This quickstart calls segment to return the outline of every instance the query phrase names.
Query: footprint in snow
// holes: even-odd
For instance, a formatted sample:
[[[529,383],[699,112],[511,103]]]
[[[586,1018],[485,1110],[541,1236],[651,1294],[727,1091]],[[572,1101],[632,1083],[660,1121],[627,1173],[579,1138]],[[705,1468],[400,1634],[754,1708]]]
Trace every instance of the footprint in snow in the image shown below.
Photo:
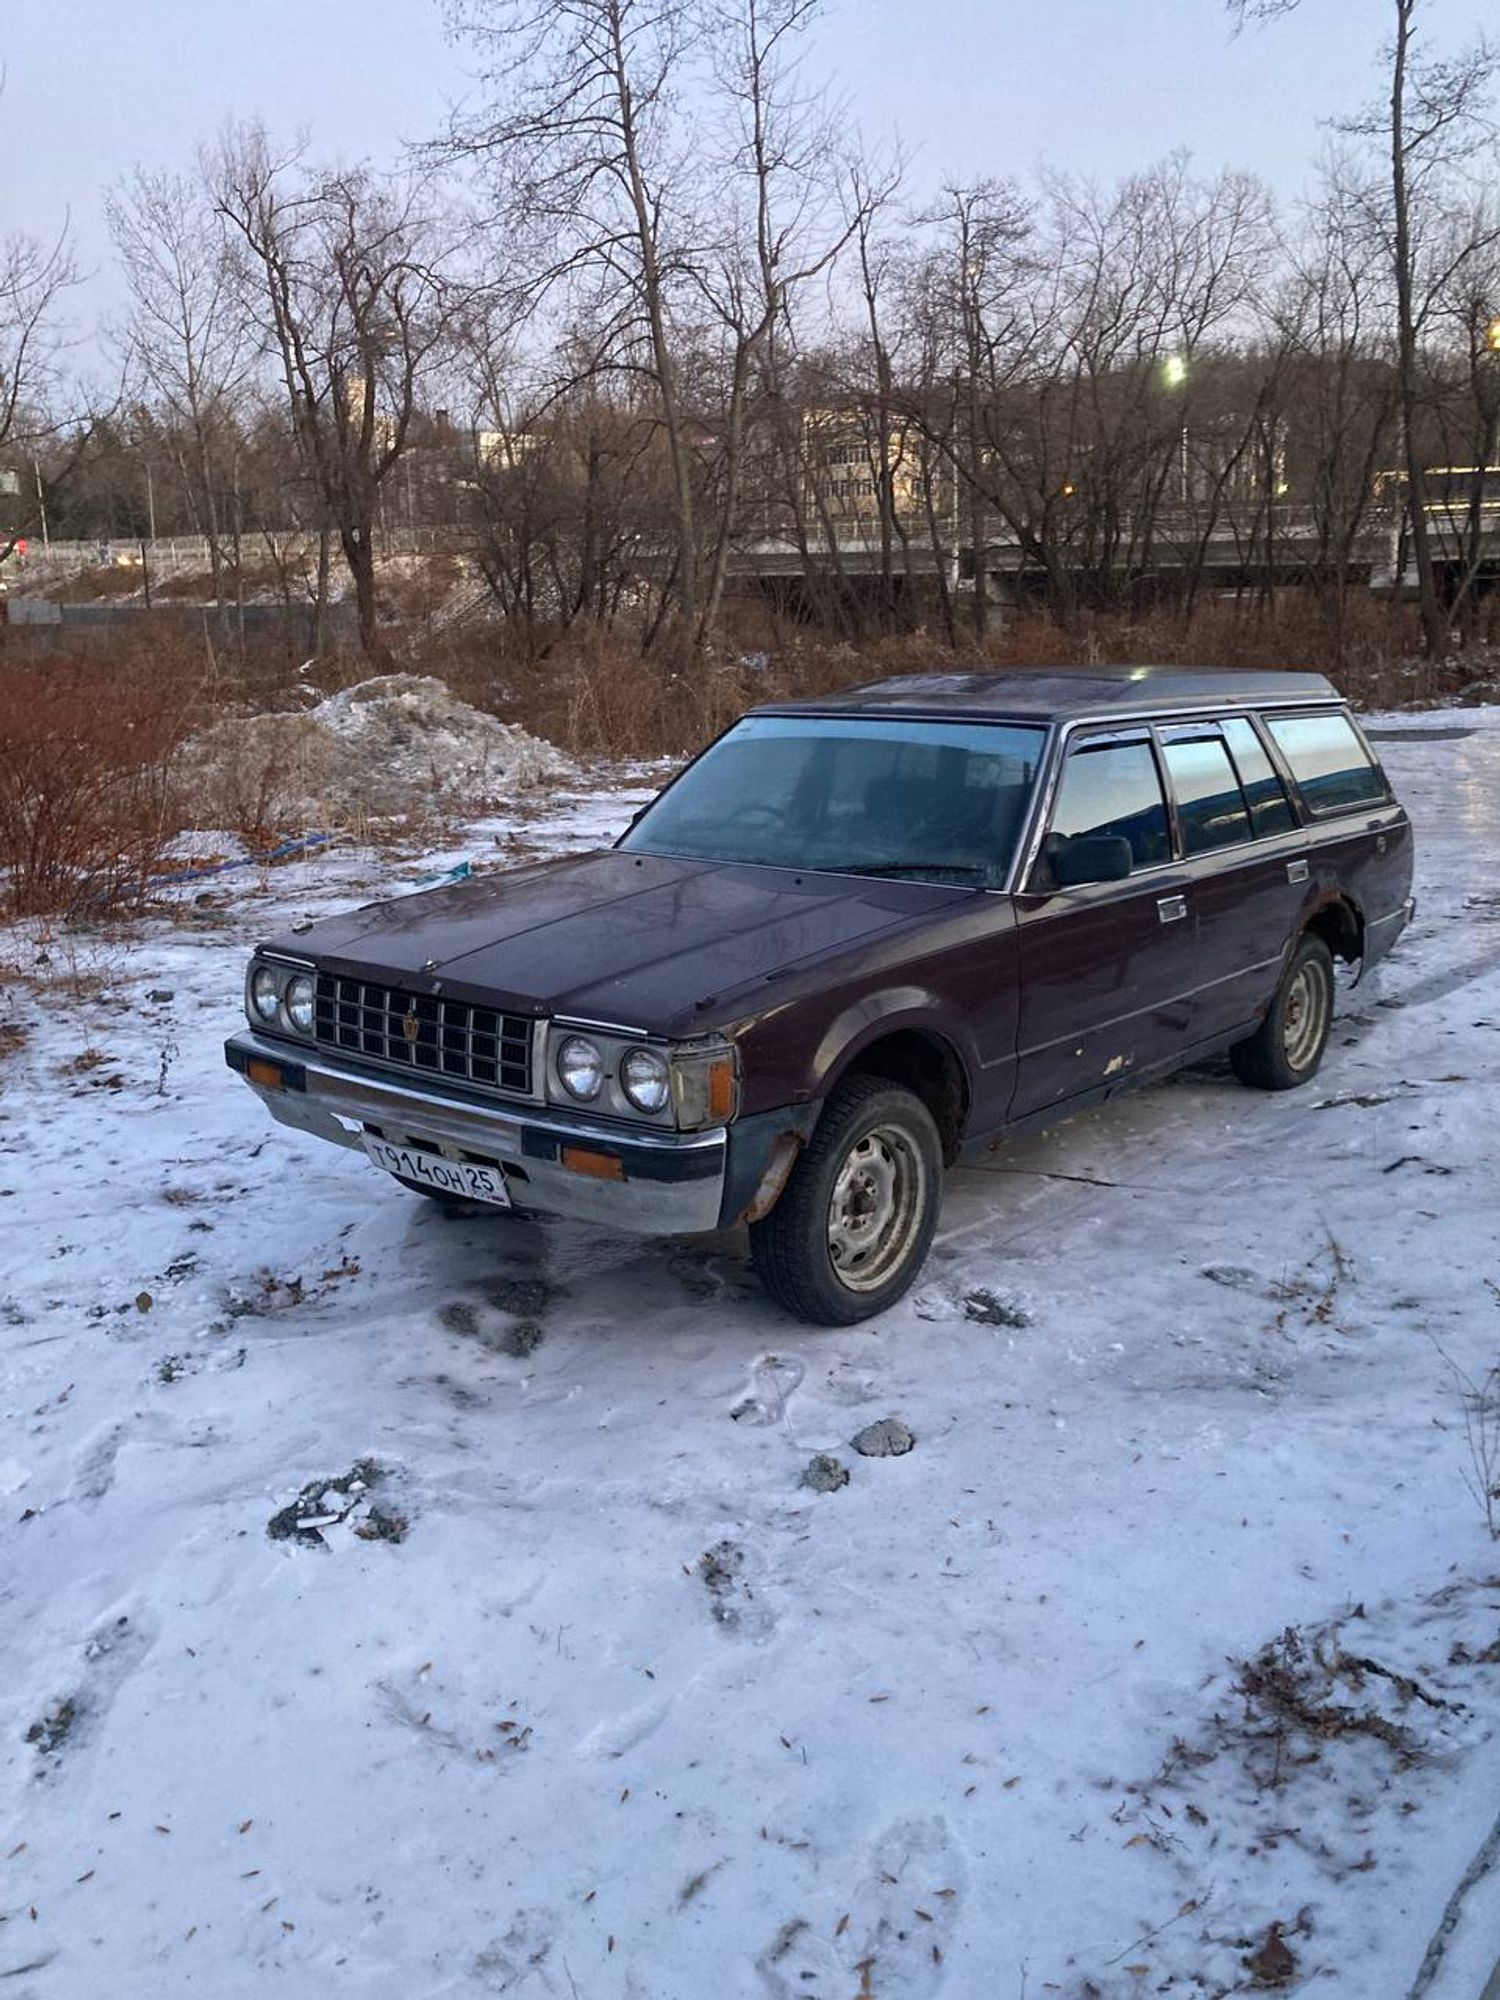
[[[670,1700],[665,1697],[654,1697],[611,1717],[601,1720],[581,1738],[575,1747],[577,1754],[584,1757],[607,1759],[619,1758],[655,1733],[666,1719],[670,1709]]]
[[[117,1457],[125,1426],[114,1421],[92,1434],[79,1449],[74,1458],[71,1497],[77,1501],[90,1504],[97,1502],[107,1494],[114,1482]]]
[[[726,1538],[714,1544],[699,1557],[697,1571],[709,1596],[711,1615],[722,1631],[755,1641],[768,1637],[775,1624],[774,1616],[759,1594],[758,1579],[751,1581],[752,1566],[742,1546]]]
[[[540,1992],[561,1992],[547,1968],[556,1940],[557,1918],[546,1906],[517,1909],[505,1934],[493,1939],[473,1957],[471,1975],[479,1991],[499,1993],[517,1992],[524,1988]]]
[[[794,1355],[768,1354],[761,1355],[752,1365],[747,1393],[730,1411],[731,1420],[758,1425],[769,1425],[781,1422],[785,1416],[787,1400],[802,1381],[805,1371],[803,1362]]]
[[[843,1909],[829,1926],[821,1910],[816,1924],[799,1915],[785,1921],[755,1961],[755,1969],[770,2000],[803,2000],[811,1992],[827,1992],[837,2000],[865,1991],[884,2000],[929,2000],[941,1990],[950,1967],[968,1877],[963,1854],[942,1816],[896,1820],[873,1841]]]
[[[207,1448],[221,1441],[223,1434],[213,1417],[200,1417],[184,1422],[161,1414],[149,1414],[129,1424],[116,1420],[96,1429],[74,1453],[69,1499],[91,1506],[104,1498],[114,1485],[119,1451],[128,1438],[138,1444]]]
[[[513,1306],[457,1299],[445,1305],[438,1313],[439,1323],[449,1332],[473,1340],[490,1353],[523,1359],[532,1354],[545,1338],[545,1328],[540,1316],[519,1316],[519,1309]],[[519,1291],[504,1296],[522,1296]]]
[[[156,1621],[142,1612],[119,1610],[102,1619],[85,1641],[78,1657],[66,1670],[71,1687],[45,1703],[23,1735],[38,1757],[38,1776],[50,1775],[65,1757],[70,1757],[95,1734],[126,1680],[143,1663],[156,1637]]]

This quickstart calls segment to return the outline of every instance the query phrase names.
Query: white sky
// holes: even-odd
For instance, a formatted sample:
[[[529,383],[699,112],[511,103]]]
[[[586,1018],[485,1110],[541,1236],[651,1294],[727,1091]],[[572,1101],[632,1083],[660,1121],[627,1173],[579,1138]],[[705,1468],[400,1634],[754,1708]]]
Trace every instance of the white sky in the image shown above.
[[[833,0],[811,56],[872,141],[898,132],[913,161],[916,187],[1023,171],[1041,159],[1108,178],[1186,146],[1204,171],[1226,164],[1256,170],[1285,195],[1295,195],[1323,141],[1320,120],[1372,96],[1390,0],[1306,0],[1290,19],[1234,38],[1220,0],[1051,0],[1037,7],[1006,0]],[[115,297],[100,193],[134,164],[179,168],[232,117],[261,116],[278,135],[307,127],[327,152],[379,158],[435,130],[448,103],[466,93],[467,52],[446,39],[437,0],[253,0],[68,0],[50,9],[10,4],[0,16],[0,230],[56,231],[70,221],[82,261],[98,273],[78,309],[88,319]],[[1493,0],[1432,0],[1430,33],[1448,49],[1472,39],[1493,12]]]

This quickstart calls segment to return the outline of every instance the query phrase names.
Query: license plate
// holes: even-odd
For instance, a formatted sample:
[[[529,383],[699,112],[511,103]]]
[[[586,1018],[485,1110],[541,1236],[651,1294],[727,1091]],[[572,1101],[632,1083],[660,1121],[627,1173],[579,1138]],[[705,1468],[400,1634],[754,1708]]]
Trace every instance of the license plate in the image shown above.
[[[412,1148],[396,1146],[369,1134],[363,1135],[363,1146],[372,1161],[387,1172],[458,1200],[485,1202],[503,1208],[511,1207],[511,1198],[501,1169],[467,1162],[457,1162]]]

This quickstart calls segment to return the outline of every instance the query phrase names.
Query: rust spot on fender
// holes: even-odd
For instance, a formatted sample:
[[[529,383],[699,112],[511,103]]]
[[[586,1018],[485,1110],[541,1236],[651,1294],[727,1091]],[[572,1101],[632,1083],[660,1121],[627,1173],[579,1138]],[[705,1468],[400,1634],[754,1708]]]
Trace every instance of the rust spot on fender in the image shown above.
[[[770,1212],[783,1191],[805,1141],[802,1134],[793,1129],[780,1133],[774,1142],[770,1160],[751,1201],[741,1212],[736,1221],[748,1224],[757,1222]]]

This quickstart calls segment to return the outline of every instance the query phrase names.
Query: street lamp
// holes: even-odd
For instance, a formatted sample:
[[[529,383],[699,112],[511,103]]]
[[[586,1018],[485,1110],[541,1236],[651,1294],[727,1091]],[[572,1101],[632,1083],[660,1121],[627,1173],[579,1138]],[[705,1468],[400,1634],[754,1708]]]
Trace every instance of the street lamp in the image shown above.
[[[1491,353],[1500,354],[1500,316],[1496,316],[1489,321],[1485,334],[1485,343],[1487,348]]]
[[[1179,351],[1166,355],[1161,364],[1161,377],[1163,385],[1168,391],[1177,391],[1185,388],[1189,373],[1188,357]],[[1184,507],[1188,504],[1190,497],[1188,430],[1185,423],[1180,426],[1179,443],[1181,498]]]

